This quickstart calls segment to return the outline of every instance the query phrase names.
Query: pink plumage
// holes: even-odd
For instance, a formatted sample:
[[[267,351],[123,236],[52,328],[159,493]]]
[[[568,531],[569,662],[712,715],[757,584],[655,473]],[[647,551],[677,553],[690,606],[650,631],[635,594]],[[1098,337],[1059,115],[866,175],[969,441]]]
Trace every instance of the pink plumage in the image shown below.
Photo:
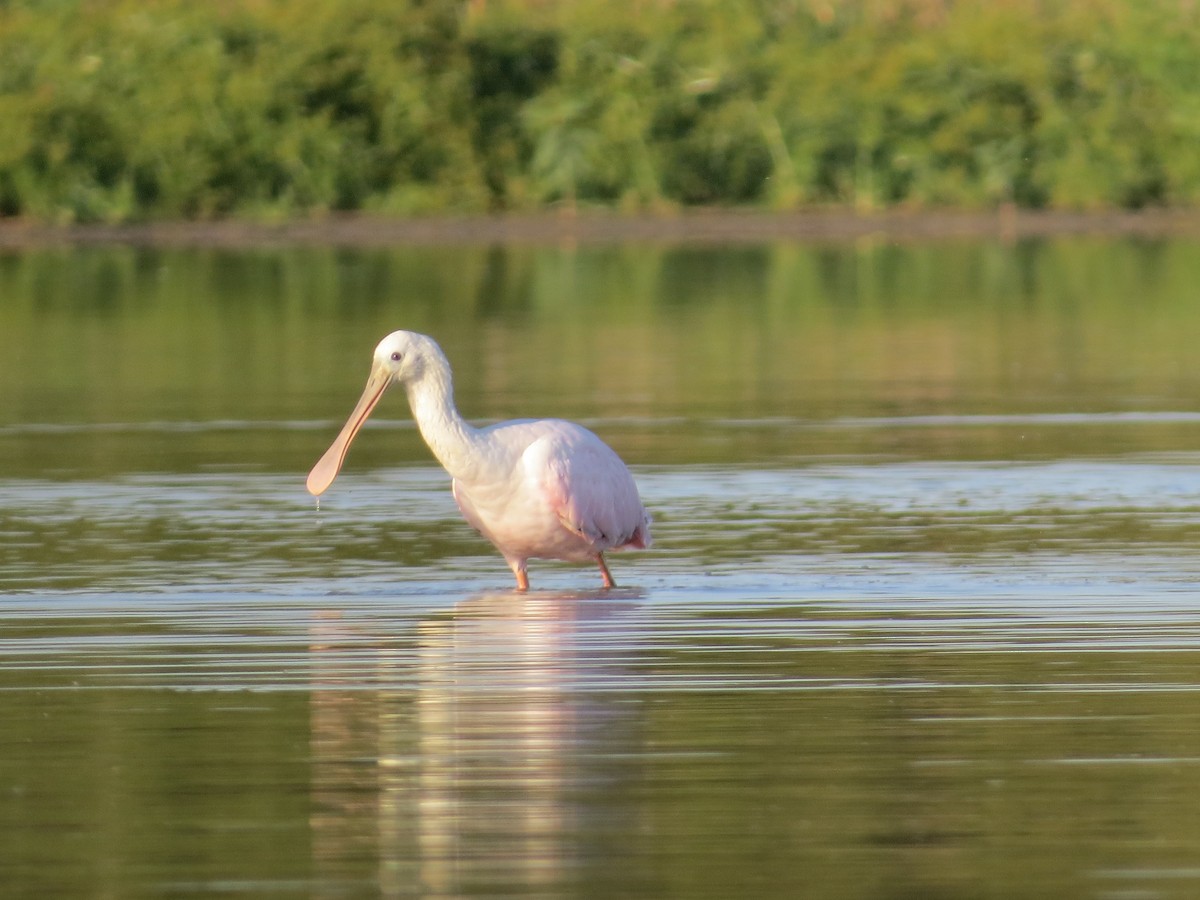
[[[513,420],[478,430],[463,420],[454,405],[451,369],[439,346],[428,336],[399,330],[386,337],[376,348],[372,370],[364,392],[342,431],[308,475],[307,489],[316,496],[328,488],[338,473],[353,438],[390,384],[404,384],[417,426],[435,456],[451,476],[454,497],[467,522],[497,547],[514,573],[519,591],[528,589],[527,562],[533,558],[596,562],[606,588],[615,586],[603,555],[610,550],[650,547],[649,519],[629,470],[613,450],[589,430],[577,424],[559,419]]]

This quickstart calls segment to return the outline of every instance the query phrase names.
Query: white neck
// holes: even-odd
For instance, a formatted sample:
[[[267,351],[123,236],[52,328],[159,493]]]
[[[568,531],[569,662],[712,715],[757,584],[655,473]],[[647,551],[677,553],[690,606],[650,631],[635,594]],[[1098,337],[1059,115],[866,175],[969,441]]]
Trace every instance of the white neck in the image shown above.
[[[461,480],[469,480],[478,467],[481,455],[475,450],[482,439],[480,432],[462,418],[454,403],[452,378],[448,364],[443,360],[426,362],[428,367],[421,377],[406,385],[409,403],[415,420],[423,438],[437,459],[452,477]]]

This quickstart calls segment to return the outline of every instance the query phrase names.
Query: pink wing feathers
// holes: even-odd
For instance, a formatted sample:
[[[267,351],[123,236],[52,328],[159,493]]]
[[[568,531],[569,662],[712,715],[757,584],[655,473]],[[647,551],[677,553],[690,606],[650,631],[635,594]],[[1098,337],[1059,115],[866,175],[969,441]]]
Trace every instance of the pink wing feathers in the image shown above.
[[[565,422],[530,445],[523,457],[527,477],[537,485],[544,498],[566,528],[587,540],[597,552],[629,546],[646,547],[650,546],[649,522],[632,477],[625,465],[611,449],[587,429]]]

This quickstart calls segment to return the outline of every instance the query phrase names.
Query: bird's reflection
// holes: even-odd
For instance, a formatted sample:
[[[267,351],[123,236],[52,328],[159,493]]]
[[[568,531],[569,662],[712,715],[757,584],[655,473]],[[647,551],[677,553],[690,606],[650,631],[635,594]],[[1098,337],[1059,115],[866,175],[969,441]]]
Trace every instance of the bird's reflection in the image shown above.
[[[314,860],[324,880],[375,880],[383,896],[453,896],[501,888],[529,894],[550,894],[576,876],[581,848],[580,791],[601,789],[612,776],[603,762],[628,751],[631,731],[627,705],[604,700],[630,646],[624,612],[637,607],[636,596],[501,593],[472,597],[445,614],[419,622],[415,642],[389,643],[337,619],[319,619],[313,641],[316,685],[312,695],[312,749],[314,760]],[[364,653],[373,655],[374,673],[364,668]]]

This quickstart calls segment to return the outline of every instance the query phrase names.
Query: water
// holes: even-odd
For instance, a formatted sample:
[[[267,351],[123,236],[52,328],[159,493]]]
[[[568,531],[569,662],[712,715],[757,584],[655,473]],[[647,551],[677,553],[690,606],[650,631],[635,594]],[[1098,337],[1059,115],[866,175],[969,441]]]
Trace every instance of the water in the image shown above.
[[[1074,239],[1023,244],[769,245],[736,249],[638,246],[337,250],[48,249],[0,257],[0,891],[4,896],[541,897],[1192,897],[1199,891],[1200,685],[1200,430],[1196,248],[1188,243]],[[398,395],[386,399],[318,512],[302,481],[357,397],[375,340],[397,326],[434,332],[454,362],[461,408],[480,422],[516,415],[569,415],[602,433],[631,464],[655,520],[655,550],[611,559],[620,589],[605,593],[593,568],[532,562],[532,594],[514,594],[505,564],[463,524]]]

